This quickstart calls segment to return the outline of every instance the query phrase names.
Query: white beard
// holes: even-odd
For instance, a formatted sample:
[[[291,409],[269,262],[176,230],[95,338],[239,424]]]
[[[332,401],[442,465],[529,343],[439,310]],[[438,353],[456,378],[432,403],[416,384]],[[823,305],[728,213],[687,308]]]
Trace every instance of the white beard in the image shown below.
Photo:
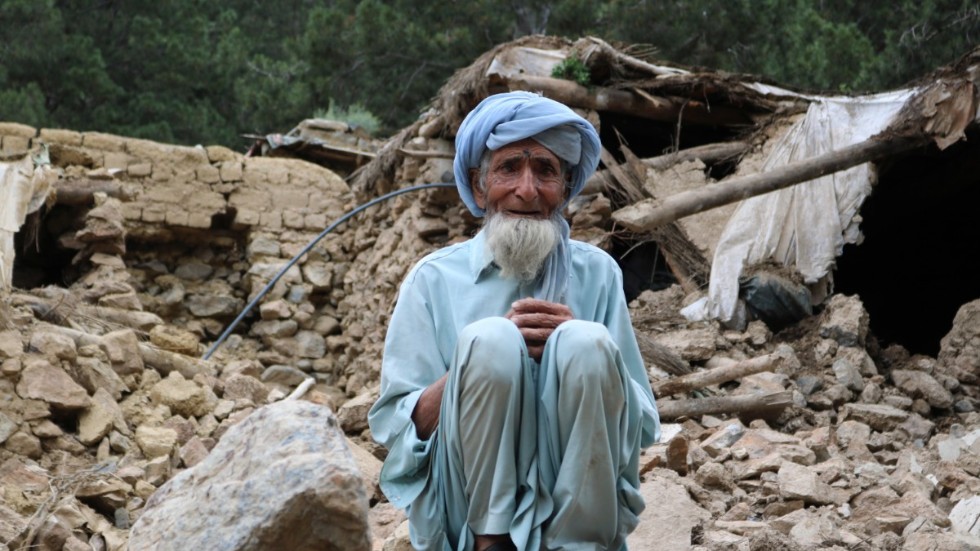
[[[494,261],[501,269],[501,276],[508,278],[515,278],[522,282],[529,282],[534,280],[541,270],[545,260],[558,244],[561,234],[557,219],[537,219],[509,216],[496,213],[487,213],[487,218],[484,224],[486,235],[486,246],[493,256]]]

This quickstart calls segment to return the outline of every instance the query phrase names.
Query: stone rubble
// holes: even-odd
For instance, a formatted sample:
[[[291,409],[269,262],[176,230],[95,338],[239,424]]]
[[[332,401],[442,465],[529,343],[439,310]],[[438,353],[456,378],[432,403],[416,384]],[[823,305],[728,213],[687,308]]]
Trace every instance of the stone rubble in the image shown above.
[[[437,189],[395,199],[364,212],[329,235],[287,272],[208,361],[201,359],[205,349],[305,244],[357,202],[354,194],[334,173],[303,161],[245,157],[221,147],[178,147],[96,133],[43,129],[0,123],[0,151],[29,146],[32,139],[44,139],[63,178],[115,184],[121,193],[94,194],[90,206],[56,207],[48,224],[60,244],[75,252],[61,267],[67,289],[43,283],[10,293],[0,326],[0,551],[34,544],[43,549],[109,550],[141,547],[161,510],[186,522],[201,520],[198,501],[180,501],[191,480],[216,483],[226,463],[220,454],[257,436],[274,408],[322,412],[324,447],[351,451],[315,458],[332,477],[316,488],[357,497],[349,520],[366,539],[342,548],[409,549],[404,514],[387,503],[376,484],[384,451],[371,441],[365,414],[376,397],[384,332],[398,286],[410,266],[426,252],[473,234],[479,223],[461,208],[453,190]],[[665,423],[665,439],[641,456],[642,486],[648,505],[628,543],[633,551],[760,549],[880,549],[914,551],[968,549],[980,546],[980,300],[962,306],[936,358],[914,355],[896,344],[882,348],[868,329],[868,315],[858,296],[835,295],[813,316],[775,335],[759,321],[738,332],[712,323],[686,321],[676,313],[694,298],[676,286],[656,292],[646,291],[630,304],[637,330],[699,369],[779,351],[789,357],[776,370],[698,391],[702,395],[730,395],[792,391],[795,404],[773,417],[704,416]],[[251,506],[272,525],[266,537],[291,538],[288,507],[229,486],[225,505]],[[422,183],[446,180],[451,158],[407,157],[394,173],[397,182]],[[573,214],[575,236],[597,240],[609,205],[600,195]],[[274,464],[274,446],[239,456],[242,469]],[[452,151],[445,139],[414,137],[405,147],[422,151]],[[298,401],[282,400],[308,377],[317,383]],[[271,434],[309,434],[285,418]],[[247,491],[277,489],[286,483],[277,479]],[[665,376],[650,365],[652,379]],[[300,550],[310,539],[288,545]]]

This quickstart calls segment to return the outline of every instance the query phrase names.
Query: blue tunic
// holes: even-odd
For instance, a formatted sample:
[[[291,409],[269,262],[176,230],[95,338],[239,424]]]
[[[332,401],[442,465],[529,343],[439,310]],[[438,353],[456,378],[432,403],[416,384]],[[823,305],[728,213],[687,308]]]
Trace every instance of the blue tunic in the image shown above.
[[[566,302],[576,319],[593,324],[566,322],[548,340],[540,365],[528,357],[515,325],[501,318],[516,300],[534,295],[534,285],[502,277],[485,249],[482,231],[474,239],[439,250],[421,259],[404,280],[386,337],[379,399],[368,415],[373,437],[389,450],[379,483],[392,504],[408,510],[414,547],[444,551],[472,549],[473,534],[509,533],[519,548],[599,548],[561,543],[591,536],[578,529],[587,524],[602,527],[612,549],[625,549],[625,540],[643,506],[638,490],[638,450],[658,441],[660,429],[656,406],[629,317],[619,266],[604,251],[584,243],[569,240],[570,270]],[[424,388],[449,372],[438,429],[429,440],[420,440],[410,416]],[[558,394],[561,377],[576,362],[587,366],[608,364],[612,379],[596,379],[574,404]],[[504,364],[519,366],[515,380],[506,380],[475,406],[464,404],[460,388],[486,376],[466,374]],[[472,430],[460,414],[466,407],[499,407],[521,411],[500,421],[500,427],[515,434],[510,440]],[[570,427],[583,408],[605,409],[610,420],[601,426],[580,427],[578,437]],[[473,450],[502,459],[487,462],[482,481],[465,480],[473,471]],[[587,463],[607,463],[610,479],[590,475],[589,466],[562,459],[589,453]],[[472,495],[490,496],[488,510],[474,510],[468,500]],[[580,507],[589,518],[586,523],[574,521]],[[594,342],[599,344],[575,348],[569,343]],[[467,469],[461,456],[471,449]],[[500,495],[513,497],[497,507]],[[591,449],[599,443],[605,448],[599,453]]]

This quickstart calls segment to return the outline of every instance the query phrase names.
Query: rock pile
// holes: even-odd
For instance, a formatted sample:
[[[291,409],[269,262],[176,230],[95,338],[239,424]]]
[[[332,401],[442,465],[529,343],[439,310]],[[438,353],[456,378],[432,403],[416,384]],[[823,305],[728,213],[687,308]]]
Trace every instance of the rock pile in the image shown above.
[[[329,235],[283,277],[210,361],[200,359],[205,348],[313,236],[354,204],[354,193],[333,173],[300,160],[247,158],[223,148],[182,148],[100,134],[31,128],[0,124],[0,148],[8,153],[45,141],[62,176],[59,201],[40,221],[42,253],[62,261],[53,267],[26,253],[17,270],[28,283],[3,298],[0,321],[0,551],[34,545],[42,549],[121,549],[149,533],[130,527],[163,512],[201,473],[232,469],[222,450],[300,430],[282,425],[266,437],[259,417],[309,379],[316,383],[302,399],[333,409],[350,453],[323,459],[339,470],[329,479],[344,496],[355,496],[349,468],[352,460],[362,473],[373,549],[406,549],[405,517],[384,501],[375,484],[383,451],[371,443],[365,415],[375,397],[383,335],[398,285],[411,264],[429,250],[471,234],[477,226],[450,189],[403,196],[362,215]],[[630,549],[970,549],[980,539],[980,301],[963,305],[936,358],[911,354],[896,344],[882,348],[868,330],[868,315],[858,297],[834,296],[820,313],[774,335],[760,321],[734,332],[711,322],[688,323],[676,313],[694,298],[677,287],[642,294],[630,306],[637,331],[695,369],[777,352],[787,358],[777,369],[697,391],[701,397],[791,392],[793,405],[767,416],[706,415],[669,421],[663,442],[643,455],[644,491],[648,504]],[[414,127],[417,135],[398,145],[410,152],[392,174],[397,182],[425,183],[449,179],[451,142]],[[598,193],[571,205],[575,237],[603,244],[610,201]],[[262,519],[259,539],[292,535],[288,506],[262,498]],[[255,506],[253,487],[231,485],[226,502]],[[242,454],[243,469],[279,464],[271,454]],[[262,484],[277,490],[302,465]],[[352,532],[363,535],[363,518],[351,512]],[[339,449],[337,434],[316,440],[329,449]],[[59,272],[57,279],[30,276],[31,269]],[[667,376],[651,363],[654,382]]]

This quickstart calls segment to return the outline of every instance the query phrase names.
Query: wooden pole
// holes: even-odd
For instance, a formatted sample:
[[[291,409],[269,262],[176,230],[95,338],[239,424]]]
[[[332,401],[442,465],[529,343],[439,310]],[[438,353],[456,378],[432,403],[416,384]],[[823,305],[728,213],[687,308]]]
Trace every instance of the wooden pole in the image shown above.
[[[641,159],[642,163],[648,167],[658,170],[664,170],[680,163],[698,159],[707,164],[737,157],[743,154],[750,148],[750,144],[743,142],[731,142],[729,143],[721,143],[698,146],[651,158]],[[607,170],[599,170],[588,179],[582,193],[587,194],[597,193],[603,191]]]
[[[114,180],[99,180],[83,178],[79,179],[69,178],[57,181],[54,185],[56,201],[57,204],[76,206],[82,206],[91,205],[94,201],[94,193],[102,192],[111,197],[115,197],[124,201],[130,200],[134,195],[133,191],[120,181]]]
[[[653,387],[654,392],[657,397],[668,396],[681,393],[715,384],[736,380],[749,375],[766,371],[772,371],[782,363],[783,358],[776,354],[769,354],[737,362],[708,370],[699,371],[655,383]]]
[[[792,163],[766,173],[752,175],[676,194],[659,202],[647,200],[623,208],[613,213],[613,219],[618,223],[635,232],[645,232],[687,216],[741,200],[788,187],[872,161],[919,147],[927,143],[924,139],[899,138],[881,141],[873,139],[809,159]]]
[[[696,417],[723,413],[730,414],[750,413],[767,414],[780,410],[792,404],[792,391],[787,391],[763,395],[759,394],[671,401],[658,403],[658,411],[662,421],[671,421],[683,417]]]
[[[713,125],[752,125],[751,117],[744,111],[725,106],[710,106],[697,100],[684,100],[635,94],[631,91],[600,87],[588,88],[571,81],[543,76],[522,75],[509,78],[508,83],[511,90],[525,90],[539,92],[548,97],[572,107],[626,114],[647,119],[677,124],[679,118],[683,123]]]

